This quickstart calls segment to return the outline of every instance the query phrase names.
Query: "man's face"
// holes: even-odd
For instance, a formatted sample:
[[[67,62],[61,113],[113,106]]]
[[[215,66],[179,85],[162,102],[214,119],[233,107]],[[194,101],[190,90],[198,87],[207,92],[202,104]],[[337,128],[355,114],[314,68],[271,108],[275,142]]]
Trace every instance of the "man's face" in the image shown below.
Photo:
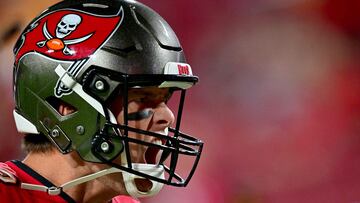
[[[166,103],[170,97],[171,93],[168,88],[147,87],[145,88],[133,88],[128,91],[128,126],[134,128],[157,133],[168,136],[168,129],[175,120],[173,113],[169,108]],[[130,154],[132,163],[139,163],[156,164],[160,153],[158,148],[133,143],[129,143]],[[128,133],[128,137],[143,141],[148,143],[163,144],[165,143],[165,141],[155,137],[130,131]],[[117,122],[120,124],[124,124],[124,113],[123,109],[122,98],[119,98],[112,103],[111,108],[112,112],[116,115]],[[136,178],[135,181],[137,187],[140,191],[147,192],[152,188],[152,184],[150,180]]]
[[[167,135],[168,129],[175,120],[173,112],[169,108],[166,103],[171,95],[169,88],[146,87],[144,88],[133,88],[128,91],[128,125],[131,127],[152,132],[155,132],[160,134]],[[131,159],[132,163],[142,163],[155,164],[158,151],[159,150],[143,145],[131,143],[129,144]],[[165,142],[158,138],[129,131],[128,136],[135,139],[147,142],[160,144]],[[115,108],[122,108],[122,103],[120,98],[111,105],[113,111],[116,115],[117,122],[120,124],[124,124],[124,113],[123,109],[120,110]]]

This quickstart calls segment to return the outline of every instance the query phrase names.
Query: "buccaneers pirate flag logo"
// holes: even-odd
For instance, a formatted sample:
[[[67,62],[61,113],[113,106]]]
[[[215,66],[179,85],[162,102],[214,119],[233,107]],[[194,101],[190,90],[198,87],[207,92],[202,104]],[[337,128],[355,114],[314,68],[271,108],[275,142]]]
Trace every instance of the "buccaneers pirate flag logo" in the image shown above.
[[[67,70],[74,78],[76,75],[86,63],[90,56],[94,54],[98,49],[102,47],[111,36],[119,27],[123,19],[123,8],[120,6],[118,13],[114,15],[100,15],[73,9],[66,9],[54,11],[46,14],[30,25],[29,29],[22,35],[20,44],[16,49],[15,64],[16,66],[22,57],[29,53],[35,52],[57,60],[64,61],[73,62]],[[60,98],[62,95],[71,93],[72,92],[59,81],[55,89],[55,95]]]

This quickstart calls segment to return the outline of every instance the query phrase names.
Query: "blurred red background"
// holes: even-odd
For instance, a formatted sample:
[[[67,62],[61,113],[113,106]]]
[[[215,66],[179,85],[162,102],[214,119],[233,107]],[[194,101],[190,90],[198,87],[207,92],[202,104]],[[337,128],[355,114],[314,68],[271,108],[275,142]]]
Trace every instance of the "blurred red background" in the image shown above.
[[[360,202],[360,196],[360,145],[360,62],[359,57],[360,25],[360,2],[355,0],[290,0],[286,1],[274,0],[262,1],[237,0],[207,1],[203,0],[191,1],[142,0],[166,19],[178,35],[189,61],[201,82],[189,92],[182,126],[188,132],[201,138],[206,144],[198,169],[187,188],[166,187],[158,196],[142,201],[146,202],[243,203],[293,202]],[[12,115],[13,102],[12,97],[12,45],[19,32],[32,18],[53,1],[39,1],[36,5],[30,0],[6,0],[0,2],[0,60],[0,92],[2,96],[0,123],[0,161],[12,159],[20,159],[24,156],[20,149],[21,134],[16,133]]]

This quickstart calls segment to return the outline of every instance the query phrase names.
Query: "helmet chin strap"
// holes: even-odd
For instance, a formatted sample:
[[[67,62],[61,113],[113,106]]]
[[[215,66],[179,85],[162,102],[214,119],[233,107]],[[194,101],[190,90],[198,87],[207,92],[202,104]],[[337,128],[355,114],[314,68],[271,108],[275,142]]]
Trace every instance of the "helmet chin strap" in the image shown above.
[[[105,169],[98,172],[81,177],[70,181],[58,187],[49,187],[42,185],[25,183],[21,183],[21,189],[40,191],[48,193],[50,195],[59,195],[62,191],[84,183],[112,173],[123,173],[125,187],[130,196],[137,198],[142,197],[147,197],[152,196],[158,193],[162,188],[164,184],[152,181],[152,187],[148,192],[143,192],[139,190],[134,182],[135,178],[140,178],[145,179],[129,173],[128,173],[116,168],[112,167],[112,168]],[[142,164],[133,164],[135,170],[135,168],[142,172],[146,173],[150,175],[155,175],[156,177],[163,178],[164,176],[164,171],[163,167],[154,165]]]
[[[145,197],[149,197],[157,194],[162,188],[163,184],[155,181],[149,180],[153,183],[151,189],[145,192],[144,191],[140,191],[136,185],[135,180],[136,178],[145,179],[145,178],[126,172],[114,167],[106,169],[72,180],[58,187],[49,187],[42,185],[33,184],[25,183],[21,183],[21,188],[23,189],[39,191],[45,192],[51,195],[59,195],[62,191],[84,183],[112,173],[122,173],[124,182],[125,188],[130,195],[135,198]],[[144,164],[134,163],[132,165],[134,170],[162,179],[165,177],[164,173],[164,169],[162,166],[149,164]],[[121,160],[127,160],[123,152],[121,156],[125,158]]]
[[[73,187],[98,178],[109,174],[116,173],[122,173],[123,171],[117,168],[113,167],[106,169],[78,178],[65,183],[58,187],[54,186],[52,187],[48,187],[43,185],[24,183],[20,183],[22,189],[32,190],[45,192],[49,194],[50,195],[58,195],[64,190],[66,190]]]
[[[150,197],[155,195],[158,194],[164,185],[163,183],[159,183],[159,182],[147,179],[124,171],[122,174],[125,187],[125,188],[129,194],[130,195],[135,198]],[[163,167],[164,166],[149,164],[133,163],[132,166],[134,170],[153,176],[162,179],[166,178],[165,177],[165,171]],[[152,183],[151,187],[152,188],[147,191],[140,191],[138,187],[135,182],[135,179],[143,179],[149,181]],[[121,153],[121,160],[126,160],[126,158],[125,153]],[[127,161],[123,162],[122,165],[127,166]]]

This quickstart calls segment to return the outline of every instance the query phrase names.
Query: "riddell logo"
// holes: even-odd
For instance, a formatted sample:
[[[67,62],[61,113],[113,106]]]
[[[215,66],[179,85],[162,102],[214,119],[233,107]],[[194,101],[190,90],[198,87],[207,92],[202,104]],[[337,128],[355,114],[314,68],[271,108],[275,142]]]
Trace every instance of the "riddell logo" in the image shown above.
[[[182,65],[178,64],[178,71],[180,75],[190,75],[189,67],[186,65]]]

